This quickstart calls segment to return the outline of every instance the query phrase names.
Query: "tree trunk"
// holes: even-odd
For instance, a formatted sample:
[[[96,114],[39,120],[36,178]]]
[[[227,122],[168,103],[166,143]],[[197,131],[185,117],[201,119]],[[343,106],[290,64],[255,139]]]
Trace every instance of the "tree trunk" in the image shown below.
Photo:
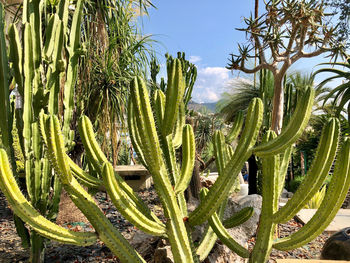
[[[113,122],[111,124],[111,138],[112,146],[111,144],[112,151],[113,167],[116,168],[118,161],[119,146],[118,139],[118,132],[117,125],[114,119]]]
[[[201,188],[200,173],[200,163],[196,158],[194,167],[193,172],[189,186],[186,191],[185,194],[185,196],[187,200],[191,198],[192,197],[198,199],[199,199],[199,193]]]
[[[257,188],[257,176],[258,166],[254,155],[251,155],[249,159],[248,160],[249,169],[248,174],[249,174],[248,179],[249,186],[248,193],[249,195],[256,194],[258,193]]]
[[[304,156],[304,152],[301,151],[300,154],[300,158],[301,172],[302,176],[305,176],[305,163]]]
[[[283,116],[284,96],[284,92],[282,83],[283,77],[277,76],[274,73],[274,88],[273,107],[271,125],[271,129],[276,132],[278,136],[281,132],[282,127],[283,123]]]
[[[255,0],[255,19],[259,18],[258,17],[259,2],[259,0]]]

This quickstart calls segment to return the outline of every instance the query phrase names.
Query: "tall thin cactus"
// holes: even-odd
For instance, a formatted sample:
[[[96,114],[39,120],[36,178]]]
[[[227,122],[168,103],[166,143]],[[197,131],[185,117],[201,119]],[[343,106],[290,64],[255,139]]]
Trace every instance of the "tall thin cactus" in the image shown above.
[[[39,211],[40,215],[51,220],[57,216],[59,200],[61,192],[61,184],[57,177],[52,175],[52,170],[45,152],[44,145],[40,134],[39,115],[41,111],[50,114],[59,114],[60,89],[64,90],[63,106],[65,114],[63,120],[63,132],[67,149],[73,146],[74,133],[69,129],[72,120],[74,105],[73,97],[77,74],[78,59],[81,54],[80,43],[80,29],[82,10],[82,1],[77,1],[74,15],[68,28],[69,10],[69,1],[60,1],[52,12],[47,11],[47,2],[40,0],[24,0],[23,4],[22,23],[8,25],[8,50],[6,46],[4,27],[2,16],[3,10],[1,5],[0,33],[1,37],[0,46],[1,65],[0,80],[1,78],[0,95],[1,105],[3,114],[0,121],[1,143],[10,159],[12,169],[16,178],[20,177],[16,172],[14,151],[12,144],[13,123],[16,123],[21,147],[24,157],[24,168],[27,191],[30,202],[30,209],[35,209]],[[31,262],[39,262],[43,260],[43,243],[42,232],[36,227],[30,233],[30,243],[27,238],[29,233],[24,225],[23,218],[19,215],[15,220],[18,232],[22,238],[24,244],[31,244]],[[18,108],[10,107],[10,82],[16,86],[23,105]],[[24,33],[20,38],[19,29]],[[12,120],[15,115],[17,120]]]

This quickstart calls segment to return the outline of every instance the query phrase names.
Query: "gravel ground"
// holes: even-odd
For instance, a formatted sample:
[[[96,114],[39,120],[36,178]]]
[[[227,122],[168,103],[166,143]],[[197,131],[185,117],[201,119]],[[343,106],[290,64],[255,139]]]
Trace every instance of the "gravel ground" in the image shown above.
[[[68,245],[63,245],[56,242],[52,242],[48,244],[45,255],[45,262],[54,263],[102,262],[118,262],[118,260],[102,242],[98,242],[92,246],[86,247],[79,247]],[[0,191],[0,263],[28,262],[29,252],[22,248],[20,238],[17,236],[12,218],[12,213],[8,206],[4,197]],[[322,234],[317,239],[302,247],[291,251],[284,252],[273,250],[271,255],[270,262],[275,262],[275,259],[284,258],[315,259],[319,258],[320,252],[325,241],[330,236],[327,234]],[[124,220],[122,216],[118,213],[110,201],[106,199],[106,195],[102,193],[98,193],[96,197],[103,211],[110,220],[123,234],[128,240],[136,230],[131,224]],[[159,205],[159,201],[153,189],[150,191],[140,191],[139,195],[158,216],[162,215],[162,209]],[[291,219],[287,224],[279,224],[279,233],[280,237],[284,237],[298,230],[303,225]],[[66,227],[78,231],[93,231],[91,225],[81,222],[68,223],[62,224]],[[249,242],[249,247],[252,247],[255,241],[253,237]]]

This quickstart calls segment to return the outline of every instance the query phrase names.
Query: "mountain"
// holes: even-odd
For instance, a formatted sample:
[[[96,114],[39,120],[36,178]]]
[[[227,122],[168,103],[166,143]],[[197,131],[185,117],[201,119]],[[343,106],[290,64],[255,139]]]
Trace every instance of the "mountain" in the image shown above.
[[[216,106],[217,102],[211,103],[198,103],[192,100],[191,100],[188,105],[188,108],[195,111],[205,113],[203,112],[211,113],[215,113],[216,111]]]

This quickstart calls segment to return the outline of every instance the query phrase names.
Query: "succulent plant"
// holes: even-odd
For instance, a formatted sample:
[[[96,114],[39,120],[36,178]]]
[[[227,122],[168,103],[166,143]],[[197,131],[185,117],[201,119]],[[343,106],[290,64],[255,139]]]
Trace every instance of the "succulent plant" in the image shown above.
[[[122,262],[146,262],[111,223],[95,203],[92,197],[81,185],[106,190],[120,213],[135,226],[146,233],[169,240],[175,262],[199,262],[205,259],[218,239],[236,253],[252,262],[262,263],[266,261],[272,248],[287,250],[300,246],[310,241],[323,231],[333,218],[340,207],[350,186],[349,165],[350,140],[346,138],[338,154],[333,177],[323,202],[313,218],[297,232],[286,238],[273,240],[277,224],[289,220],[308,202],[321,186],[335,159],[339,138],[339,121],[332,117],[324,127],[314,162],[302,185],[286,205],[280,209],[277,202],[282,191],[292,146],[308,124],[314,97],[314,89],[308,88],[289,123],[278,137],[271,130],[264,134],[263,143],[255,146],[262,122],[263,110],[262,101],[256,97],[250,104],[242,132],[242,115],[238,118],[228,139],[229,142],[240,135],[236,148],[229,146],[221,132],[217,131],[213,138],[214,148],[219,177],[210,189],[201,190],[201,202],[193,212],[188,213],[184,192],[191,178],[195,157],[195,145],[192,127],[184,122],[184,101],[186,85],[181,60],[173,58],[168,64],[168,78],[165,92],[158,90],[150,98],[146,84],[139,76],[132,80],[128,109],[129,135],[140,160],[152,175],[155,187],[164,210],[165,220],[160,220],[114,170],[96,141],[90,120],[84,116],[79,120],[79,131],[90,163],[89,172],[83,170],[73,162],[67,154],[71,133],[67,129],[66,118],[62,129],[57,113],[56,93],[50,93],[48,107],[43,109],[38,106],[38,95],[47,93],[40,83],[42,66],[40,62],[43,56],[52,62],[46,79],[53,78],[54,73],[66,69],[66,76],[72,79],[66,81],[67,107],[71,107],[70,87],[74,82],[75,58],[79,55],[78,30],[82,3],[78,0],[70,31],[68,50],[69,57],[67,64],[62,61],[61,52],[55,52],[66,36],[67,24],[61,8],[69,3],[61,0],[57,13],[50,17],[55,36],[47,35],[44,39],[55,42],[44,45],[45,56],[40,52],[30,56],[29,50],[41,50],[40,37],[32,39],[32,31],[37,25],[25,20],[23,76],[24,82],[24,127],[23,131],[28,192],[31,202],[26,199],[18,188],[9,159],[11,148],[6,140],[7,118],[1,118],[2,149],[0,153],[0,187],[18,217],[29,225],[38,235],[65,243],[88,246],[98,238],[116,254]],[[236,184],[239,171],[252,153],[262,158],[263,170],[262,190],[263,202],[256,242],[252,252],[239,244],[229,235],[227,228],[234,227],[248,220],[253,212],[250,207],[223,221],[223,213],[228,199]],[[61,184],[77,207],[82,211],[94,228],[95,232],[79,233],[68,231],[43,217],[46,210],[38,210],[36,205],[46,201],[48,192],[41,189],[49,189],[51,178],[51,166],[55,173],[55,187]],[[194,227],[208,222],[202,239],[196,247],[191,236]],[[50,91],[57,91],[57,82],[52,79]],[[2,82],[1,95],[6,93],[6,82]],[[34,8],[27,11],[39,15],[39,11]],[[0,75],[4,80],[7,74],[3,69]],[[3,57],[5,46],[0,43]],[[181,160],[176,152],[182,150]],[[6,109],[8,120],[12,115]],[[1,63],[6,70],[7,63]],[[2,100],[6,101],[7,97],[2,95]]]

